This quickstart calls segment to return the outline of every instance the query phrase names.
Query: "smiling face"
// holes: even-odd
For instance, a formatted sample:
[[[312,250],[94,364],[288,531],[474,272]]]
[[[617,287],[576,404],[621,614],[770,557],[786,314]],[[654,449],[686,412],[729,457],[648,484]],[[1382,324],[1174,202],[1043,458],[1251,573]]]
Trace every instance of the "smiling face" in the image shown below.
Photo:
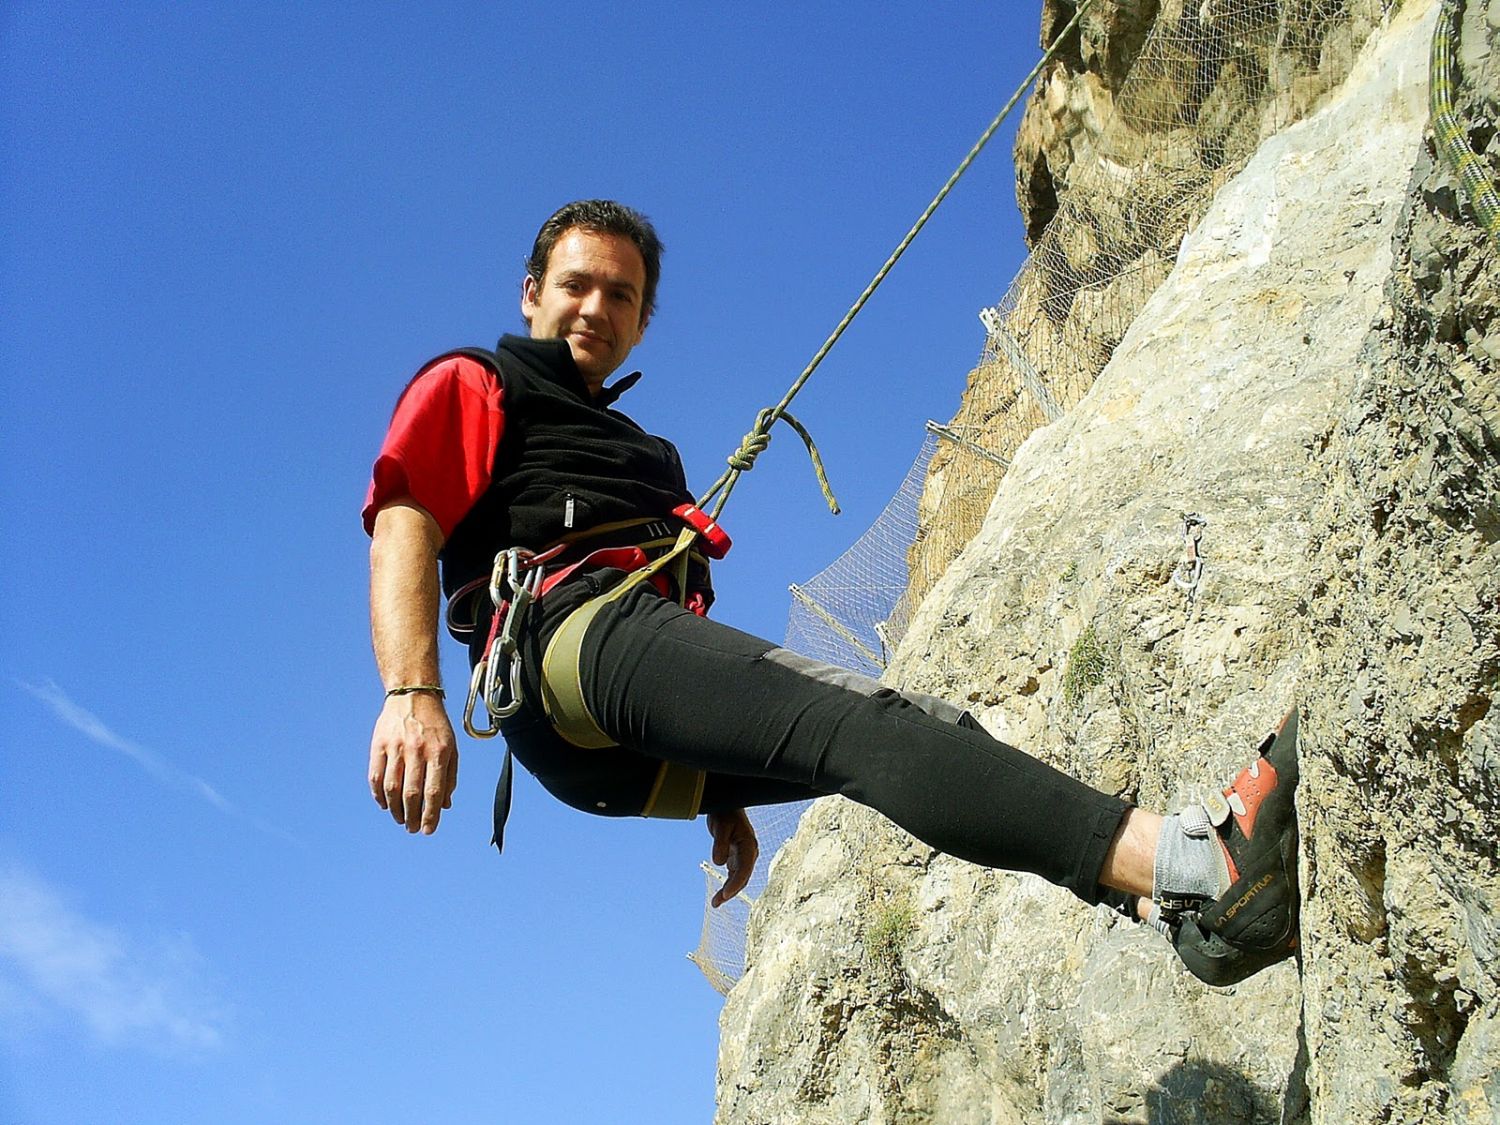
[[[529,276],[524,281],[520,308],[534,338],[565,339],[591,393],[597,394],[607,377],[617,369],[643,337],[647,318],[643,310],[645,267],[640,250],[625,236],[572,227],[559,238],[552,249],[541,283]]]

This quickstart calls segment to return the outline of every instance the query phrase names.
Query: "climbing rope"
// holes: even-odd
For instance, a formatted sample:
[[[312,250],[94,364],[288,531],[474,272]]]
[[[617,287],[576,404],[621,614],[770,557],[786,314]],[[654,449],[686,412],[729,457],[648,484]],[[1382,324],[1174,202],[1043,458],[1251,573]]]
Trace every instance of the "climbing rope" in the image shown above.
[[[698,506],[717,519],[740,475],[752,468],[756,458],[769,444],[771,428],[779,419],[791,425],[804,441],[826,501],[834,514],[839,514],[839,507],[828,483],[822,460],[808,431],[787,412],[789,405],[931,217],[1012,111],[1042,70],[1054,57],[1095,0],[1082,0],[1069,21],[976,142],[785,394],[775,406],[761,410],[751,431],[745,435],[738,449],[728,459],[728,468],[698,501]]]
[[[1482,228],[1500,245],[1500,195],[1488,173],[1487,165],[1470,147],[1466,126],[1455,110],[1455,81],[1454,49],[1459,37],[1462,0],[1443,0],[1432,44],[1430,59],[1430,109],[1436,146],[1440,159],[1459,180]]]

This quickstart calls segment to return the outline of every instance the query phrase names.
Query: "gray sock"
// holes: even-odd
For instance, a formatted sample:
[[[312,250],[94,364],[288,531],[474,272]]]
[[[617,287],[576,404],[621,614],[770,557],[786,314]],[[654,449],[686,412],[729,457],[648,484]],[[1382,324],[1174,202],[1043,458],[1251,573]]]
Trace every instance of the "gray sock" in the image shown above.
[[[1229,885],[1228,868],[1222,847],[1206,810],[1199,803],[1183,808],[1181,813],[1165,817],[1154,859],[1153,900],[1171,907],[1187,900],[1217,898]]]

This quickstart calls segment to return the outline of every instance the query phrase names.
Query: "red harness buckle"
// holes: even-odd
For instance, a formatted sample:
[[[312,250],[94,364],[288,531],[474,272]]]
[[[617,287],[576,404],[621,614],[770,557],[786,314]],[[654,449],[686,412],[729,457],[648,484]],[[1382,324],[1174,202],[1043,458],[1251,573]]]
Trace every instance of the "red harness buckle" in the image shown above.
[[[693,504],[683,504],[673,510],[673,514],[681,519],[698,534],[702,542],[703,553],[713,560],[723,559],[732,546],[732,541],[724,529],[707,514]]]

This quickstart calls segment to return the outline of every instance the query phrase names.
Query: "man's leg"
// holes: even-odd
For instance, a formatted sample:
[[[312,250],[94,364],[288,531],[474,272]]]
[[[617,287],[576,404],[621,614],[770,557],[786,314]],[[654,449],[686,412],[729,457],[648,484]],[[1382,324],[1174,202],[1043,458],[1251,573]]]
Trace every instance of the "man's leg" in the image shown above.
[[[838,675],[739,631],[695,617],[647,591],[624,596],[601,614],[583,643],[584,695],[595,718],[610,736],[642,753],[729,774],[778,779],[865,803],[942,852],[989,866],[1035,873],[1093,903],[1103,900],[1109,887],[1171,906],[1158,920],[1191,971],[1210,984],[1229,984],[1291,954],[1297,944],[1296,822],[1292,802],[1297,777],[1295,713],[1262,747],[1262,755],[1220,797],[1165,820],[1088,787],[974,727],[955,724],[950,704],[871,687],[869,680]]]
[[[1100,899],[1100,876],[1112,854],[1111,877],[1130,883],[1118,889],[1150,894],[1150,863],[1114,845],[1128,804],[1090,788],[984,733],[930,713],[917,701],[883,688],[871,695],[858,683],[828,683],[767,642],[691,614],[645,590],[626,595],[602,612],[583,643],[583,695],[601,728],[627,748],[716,772],[779,779],[865,803],[938,850],[984,865],[1036,873],[1094,903]],[[1137,830],[1150,822],[1135,815]]]

